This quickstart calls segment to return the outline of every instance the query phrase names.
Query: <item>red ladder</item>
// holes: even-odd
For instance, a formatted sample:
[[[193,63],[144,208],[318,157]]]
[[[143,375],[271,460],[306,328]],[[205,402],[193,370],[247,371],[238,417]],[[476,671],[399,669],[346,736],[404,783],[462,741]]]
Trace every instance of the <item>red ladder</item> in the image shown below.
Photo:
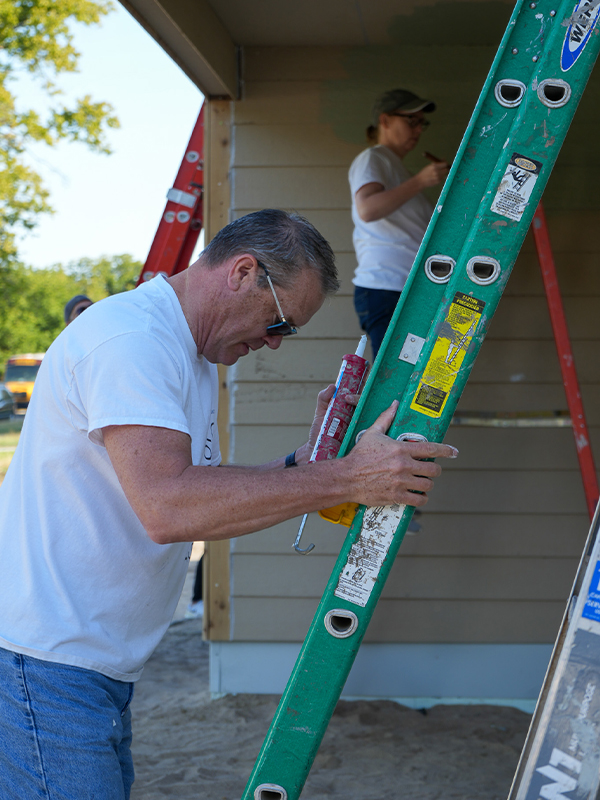
[[[158,275],[171,276],[180,272],[188,267],[203,224],[204,148],[204,103],[201,108],[173,186],[167,193],[167,202],[147,258],[140,275],[137,285]]]
[[[599,491],[591,445],[567,325],[553,257],[543,205],[541,200],[531,223],[543,279],[566,396],[571,419],[575,442],[589,515],[593,518],[600,492]]]

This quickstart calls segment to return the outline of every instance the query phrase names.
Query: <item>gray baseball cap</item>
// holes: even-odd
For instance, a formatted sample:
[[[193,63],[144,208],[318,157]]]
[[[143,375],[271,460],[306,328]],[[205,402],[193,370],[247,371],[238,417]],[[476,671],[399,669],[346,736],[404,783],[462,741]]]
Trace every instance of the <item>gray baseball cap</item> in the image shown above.
[[[428,113],[435,111],[436,105],[433,101],[421,98],[408,90],[402,89],[394,89],[385,92],[377,97],[372,110],[372,124],[376,126],[379,124],[379,118],[380,114],[385,113],[389,114],[394,112],[401,111],[407,113],[422,111]]]
[[[71,315],[76,305],[82,302],[86,301],[93,305],[93,303],[88,296],[82,295],[76,295],[69,300],[66,304],[64,308],[64,315],[65,323],[68,323]]]

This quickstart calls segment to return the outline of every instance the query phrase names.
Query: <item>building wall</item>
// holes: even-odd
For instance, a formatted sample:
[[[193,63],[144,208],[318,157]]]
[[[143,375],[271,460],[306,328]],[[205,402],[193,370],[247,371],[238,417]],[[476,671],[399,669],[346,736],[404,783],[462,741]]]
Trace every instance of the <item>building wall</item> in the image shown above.
[[[354,350],[360,334],[352,304],[353,253],[347,168],[363,145],[363,132],[374,93],[401,84],[439,103],[430,128],[406,163],[415,171],[425,164],[422,149],[452,160],[496,50],[491,46],[392,46],[385,48],[251,48],[245,52],[244,97],[233,105],[231,190],[232,218],[269,206],[296,210],[308,217],[330,241],[337,255],[343,286],[299,336],[285,341],[277,352],[259,351],[229,370],[231,463],[256,463],[287,453],[305,441],[318,390],[335,378],[343,354]],[[484,666],[492,645],[501,661],[518,672],[530,656],[533,673],[542,679],[546,656],[541,659],[539,646],[553,643],[589,525],[571,428],[453,428],[445,438],[461,450],[457,462],[447,463],[421,519],[422,531],[405,539],[362,649],[387,645],[392,673],[398,646],[467,653],[474,677]],[[600,400],[597,316],[600,312],[599,241],[598,161],[589,145],[598,136],[600,85],[593,78],[547,191],[545,203],[593,444],[599,453]],[[305,536],[317,545],[310,557],[297,556],[291,549],[300,519],[231,542],[231,642],[266,653],[303,640],[346,532],[311,515]],[[497,411],[535,411],[567,408],[533,243],[528,237],[462,400],[460,410]],[[212,682],[215,691],[277,691],[275,680],[259,670],[247,683],[238,680],[247,667],[233,652],[229,662],[238,679]],[[487,688],[476,697],[536,696],[530,675],[519,689]],[[432,679],[429,693],[420,686],[419,694],[453,695],[452,687]],[[367,676],[358,694],[379,694]],[[407,697],[410,682],[385,693]],[[521,646],[518,665],[510,654],[515,644]],[[464,697],[464,667],[459,695]]]

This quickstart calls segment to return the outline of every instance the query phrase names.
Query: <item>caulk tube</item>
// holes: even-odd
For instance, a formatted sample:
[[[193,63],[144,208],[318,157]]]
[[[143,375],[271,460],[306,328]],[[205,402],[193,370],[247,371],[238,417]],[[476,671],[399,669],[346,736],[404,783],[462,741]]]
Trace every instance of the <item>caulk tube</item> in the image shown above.
[[[360,341],[355,354],[346,354],[343,358],[342,364],[336,381],[334,393],[326,412],[309,463],[319,460],[326,460],[335,458],[340,448],[351,418],[355,408],[346,402],[345,397],[347,392],[355,394],[359,392],[369,363],[363,357],[367,340],[367,336],[363,335]],[[300,527],[293,546],[297,553],[308,554],[314,549],[314,544],[310,544],[306,549],[299,548],[300,540],[308,517],[306,513],[302,519]]]
[[[344,399],[347,393],[355,394],[359,392],[369,363],[363,356],[368,338],[364,334],[360,341],[355,354],[344,354],[341,367],[336,381],[334,393],[326,411],[317,440],[311,456],[310,462],[335,458],[341,447],[342,442],[355,409]]]

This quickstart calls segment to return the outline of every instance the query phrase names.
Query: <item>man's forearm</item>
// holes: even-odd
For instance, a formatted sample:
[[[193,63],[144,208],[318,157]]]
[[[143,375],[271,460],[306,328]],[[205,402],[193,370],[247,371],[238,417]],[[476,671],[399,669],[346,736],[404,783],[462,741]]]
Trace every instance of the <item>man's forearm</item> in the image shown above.
[[[398,442],[385,435],[393,420],[399,403],[395,401],[378,418],[346,457],[307,464],[311,446],[304,444],[297,452],[302,465],[289,469],[283,468],[284,459],[279,459],[257,468],[233,466],[225,468],[192,465],[190,438],[179,431],[149,426],[108,426],[103,429],[104,443],[122,488],[132,508],[153,541],[163,544],[180,541],[215,540],[234,537],[260,530],[292,517],[351,501],[370,506],[395,503],[422,506],[427,502],[427,494],[442,469],[428,459],[456,456],[456,451],[449,446],[426,442]]]
[[[242,467],[229,465],[223,468],[189,466],[178,478],[166,480],[156,488],[156,496],[151,508],[147,506],[137,514],[153,541],[163,544],[179,541],[209,541],[235,537],[267,528],[292,517],[329,507],[349,500],[347,469],[342,460],[321,462],[283,470],[283,458],[258,467]]]

